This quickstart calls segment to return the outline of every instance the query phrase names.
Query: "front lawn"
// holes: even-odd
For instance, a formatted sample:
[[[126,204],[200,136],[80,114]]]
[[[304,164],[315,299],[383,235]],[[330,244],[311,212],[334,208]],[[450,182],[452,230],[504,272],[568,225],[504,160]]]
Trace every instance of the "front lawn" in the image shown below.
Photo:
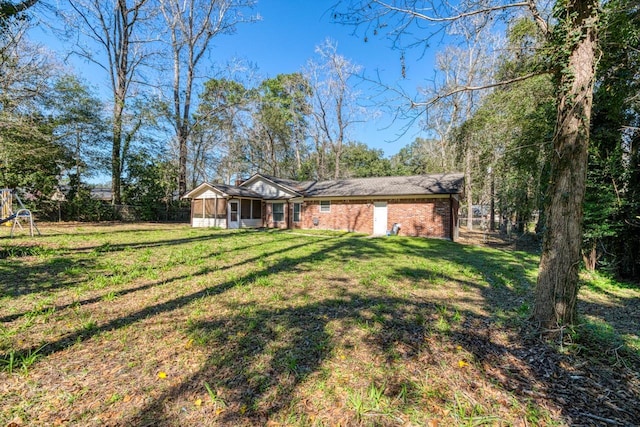
[[[343,233],[307,233],[284,231],[229,231],[160,224],[40,226],[43,237],[7,239],[8,229],[0,231],[0,425],[120,425],[124,426],[283,425],[505,425],[634,424],[640,417],[640,342],[637,337],[639,288],[611,283],[598,276],[586,276],[580,304],[584,326],[564,333],[562,343],[541,342],[528,323],[538,259],[536,255],[418,238],[371,238]]]

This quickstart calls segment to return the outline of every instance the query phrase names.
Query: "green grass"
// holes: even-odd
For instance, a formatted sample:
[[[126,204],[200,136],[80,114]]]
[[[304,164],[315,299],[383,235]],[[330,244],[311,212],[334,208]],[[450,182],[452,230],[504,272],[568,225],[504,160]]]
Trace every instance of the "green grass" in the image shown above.
[[[640,293],[632,286],[618,288],[610,278],[586,285],[581,307],[584,324],[575,330],[565,353],[526,336],[538,260],[535,254],[459,245],[448,241],[398,237],[374,238],[341,232],[192,229],[186,226],[137,224],[119,226],[41,227],[44,237],[3,240],[0,261],[0,426],[18,420],[24,425],[50,425],[62,419],[71,425],[316,425],[424,425],[433,420],[443,425],[520,425],[524,419],[531,425],[563,425],[576,404],[568,397],[556,401],[553,392],[564,377],[587,376],[562,367],[552,376],[538,365],[537,354],[545,354],[545,360],[568,360],[578,366],[590,363],[598,369],[617,363],[616,369],[635,369],[640,351],[633,305]],[[619,376],[618,388],[633,396],[634,388]]]

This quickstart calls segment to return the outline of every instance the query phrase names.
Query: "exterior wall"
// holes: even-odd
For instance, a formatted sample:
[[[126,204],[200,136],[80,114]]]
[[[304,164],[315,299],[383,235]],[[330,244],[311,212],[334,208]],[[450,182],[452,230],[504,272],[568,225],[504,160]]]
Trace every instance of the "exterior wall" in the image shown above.
[[[457,214],[458,205],[457,200],[446,198],[432,198],[430,199],[411,199],[359,200],[331,201],[331,211],[327,213],[320,212],[320,201],[307,200],[302,204],[300,222],[293,222],[293,209],[291,204],[289,220],[292,228],[307,229],[323,229],[352,231],[373,234],[373,201],[387,201],[387,230],[391,230],[394,223],[402,224],[398,235],[405,236],[416,236],[442,238],[451,239],[452,224],[454,228],[453,238],[456,236]],[[454,217],[451,216],[451,205],[453,203]],[[317,226],[313,224],[314,217],[319,221]]]
[[[277,222],[273,221],[273,203],[266,203],[264,209],[265,227],[270,228],[275,228],[284,229],[288,228],[290,211],[292,210],[286,200],[281,201],[283,202],[275,202],[284,204],[284,210],[283,221],[279,221]]]
[[[340,230],[360,232],[370,234],[373,232],[373,205],[371,201],[361,200],[331,201],[330,212],[320,212],[320,202],[313,200],[305,200],[301,208],[300,222],[293,222],[291,212],[291,228]],[[318,219],[318,226],[314,225],[314,218]]]
[[[205,190],[196,197],[192,199],[191,208],[191,223],[192,227],[216,227],[227,228],[227,200],[211,190]],[[206,200],[211,200],[217,198],[217,202],[223,211],[224,218],[205,217],[205,206]],[[203,201],[201,208],[196,212],[195,200]],[[224,209],[220,206],[224,204]]]
[[[238,224],[239,228],[258,228],[263,226],[264,212],[264,204],[262,201],[262,214],[261,218],[245,219],[241,218],[241,198],[236,198],[228,200],[219,196],[214,192],[210,190],[206,190],[198,195],[196,198],[192,199],[191,210],[191,223],[192,227],[213,227],[228,228],[228,222],[229,216],[228,203],[234,201],[239,203],[238,218]],[[224,204],[224,218],[202,217],[197,217],[195,210],[193,201],[197,200],[212,199],[217,199],[219,204]],[[198,212],[199,216],[204,213],[204,205],[202,208],[202,212]]]
[[[450,200],[447,198],[437,198],[433,199],[401,200],[390,200],[388,204],[388,227],[390,230],[394,223],[402,224],[398,235],[407,236],[417,236],[443,238],[451,238],[451,219]]]
[[[206,218],[192,218],[192,227],[216,227],[225,228],[227,227],[227,223],[226,219]]]
[[[240,219],[240,225],[239,223],[240,228],[258,228],[263,226],[263,223],[261,219]]]
[[[202,199],[211,198],[220,198],[222,197],[215,192],[209,189],[207,189],[201,193],[198,194],[197,197],[193,197],[196,198]]]
[[[284,204],[284,221],[273,222],[273,204],[262,202],[262,219],[240,219],[240,228],[253,227],[312,229],[320,229],[354,231],[369,234],[373,234],[374,201],[387,201],[387,230],[391,230],[394,223],[402,224],[398,235],[443,238],[455,240],[458,236],[458,216],[459,202],[456,196],[450,197],[419,199],[331,200],[330,212],[320,212],[320,200],[306,200],[302,203],[299,222],[293,222],[293,203],[282,200]],[[216,227],[227,228],[227,218],[195,218],[192,211],[192,227]],[[228,202],[209,189],[198,195],[197,199],[219,198],[218,203]],[[316,218],[318,225],[313,225]]]
[[[270,198],[293,197],[294,194],[287,192],[275,186],[271,183],[261,178],[258,178],[251,182],[247,185],[243,183],[243,187],[250,189],[262,195],[266,198]]]

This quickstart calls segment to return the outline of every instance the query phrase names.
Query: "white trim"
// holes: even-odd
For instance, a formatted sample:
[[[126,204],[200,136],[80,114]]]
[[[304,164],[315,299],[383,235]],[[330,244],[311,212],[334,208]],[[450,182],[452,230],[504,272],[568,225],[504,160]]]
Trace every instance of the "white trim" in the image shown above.
[[[212,191],[216,193],[224,198],[229,196],[229,195],[219,190],[212,185],[208,183],[203,183],[198,186],[180,198],[185,199],[198,199],[197,195],[201,194],[205,189]]]
[[[320,200],[319,203],[319,212],[322,213],[330,213],[331,211],[331,200]],[[322,203],[326,203],[327,202],[329,203],[328,208],[328,210],[324,210],[323,207]]]
[[[229,229],[236,229],[240,228],[240,208],[241,208],[239,199],[233,199],[228,201],[227,206],[227,225]],[[231,206],[233,204],[237,205],[236,216],[236,221],[231,220],[232,211]]]

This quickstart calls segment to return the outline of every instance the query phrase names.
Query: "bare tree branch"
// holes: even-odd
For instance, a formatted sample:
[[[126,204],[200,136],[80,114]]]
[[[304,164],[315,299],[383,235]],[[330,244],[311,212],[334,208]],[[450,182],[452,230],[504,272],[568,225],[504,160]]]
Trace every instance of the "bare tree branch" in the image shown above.
[[[445,93],[438,95],[427,101],[423,102],[419,102],[411,101],[411,108],[428,107],[444,99],[459,93],[464,92],[484,90],[508,85],[529,79],[536,76],[547,74],[547,72],[534,72],[522,76],[489,84],[476,86],[466,86],[458,87]]]
[[[482,14],[488,14],[493,12],[522,7],[528,7],[531,1],[520,2],[481,8],[447,16],[441,17],[433,16],[417,12],[416,10],[397,7],[379,0],[374,0],[374,2],[387,9],[394,12],[399,12],[418,19],[435,23],[442,23],[458,21],[462,19]]]

